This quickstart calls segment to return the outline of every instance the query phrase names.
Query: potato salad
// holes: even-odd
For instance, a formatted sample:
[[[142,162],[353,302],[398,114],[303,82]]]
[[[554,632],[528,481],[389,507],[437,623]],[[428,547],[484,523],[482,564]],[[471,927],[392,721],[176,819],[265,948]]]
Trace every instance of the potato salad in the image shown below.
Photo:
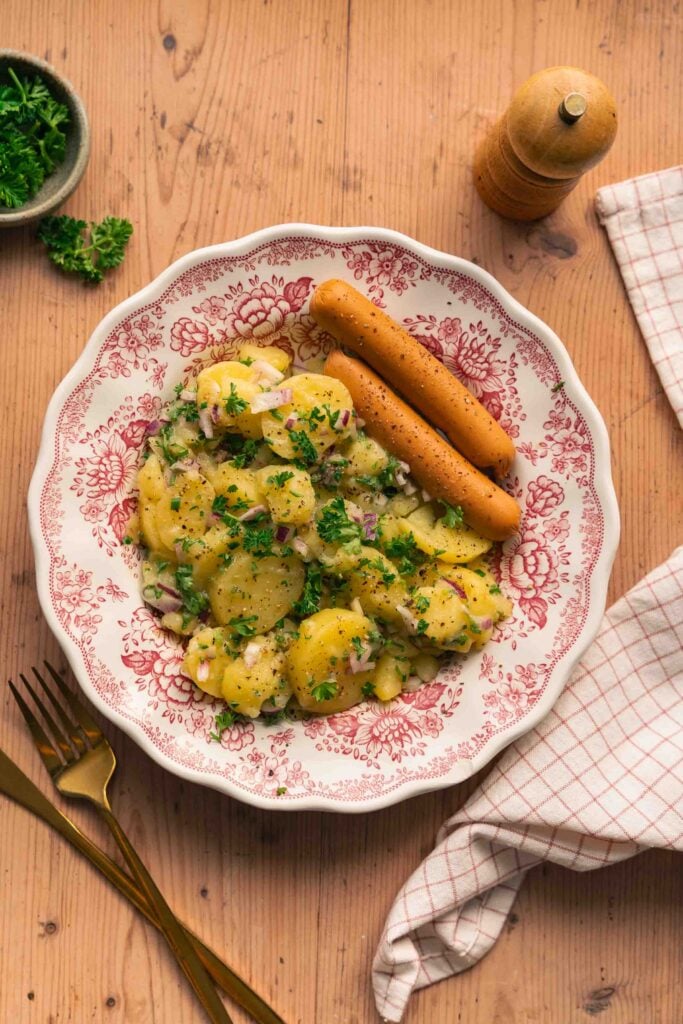
[[[414,690],[437,674],[441,659],[482,647],[511,606],[481,559],[492,545],[463,523],[461,509],[431,500],[411,479],[410,466],[396,459],[366,433],[343,382],[312,371],[291,373],[289,356],[278,348],[244,344],[235,359],[208,366],[191,383],[181,384],[159,420],[151,424],[138,480],[139,507],[129,532],[143,547],[142,594],[166,628],[185,639],[184,671],[201,690],[226,702],[225,715],[276,716],[292,709],[321,714],[336,713],[369,698],[387,702],[405,690]]]

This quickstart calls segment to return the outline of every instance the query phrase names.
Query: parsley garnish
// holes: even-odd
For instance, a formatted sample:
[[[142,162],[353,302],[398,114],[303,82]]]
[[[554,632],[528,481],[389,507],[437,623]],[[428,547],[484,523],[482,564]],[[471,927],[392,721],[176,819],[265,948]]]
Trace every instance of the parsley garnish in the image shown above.
[[[87,222],[63,215],[45,217],[40,221],[37,236],[46,245],[50,260],[65,271],[79,274],[84,280],[94,283],[102,282],[105,271],[119,265],[124,258],[125,248],[133,230],[132,226],[128,220],[110,216],[99,222],[90,224],[90,244],[86,244],[84,233],[87,227]]]
[[[230,619],[228,625],[234,630],[234,637],[249,637],[255,635],[255,627],[250,624],[257,621],[258,617],[257,615],[245,616]]]
[[[493,585],[489,586],[489,593],[494,594],[500,594],[501,592],[501,588],[497,585]]]
[[[422,618],[418,620],[417,627],[417,634],[420,635],[426,634],[428,627],[428,621]]]
[[[323,408],[327,415],[331,429],[335,429],[338,419],[341,413],[341,410],[331,410],[329,403],[324,403]]]
[[[369,698],[375,696],[375,689],[374,685],[371,681],[367,681],[362,685],[361,690],[364,697]]]
[[[246,526],[242,540],[242,544],[245,550],[252,553],[257,558],[265,557],[273,553],[272,549],[274,537],[274,532],[272,528],[255,526]]]
[[[351,521],[346,512],[344,501],[341,496],[337,496],[324,506],[318,518],[317,531],[321,539],[328,541],[337,541],[344,543],[362,539],[363,531],[361,524]]]
[[[319,610],[322,593],[322,572],[320,566],[313,562],[307,564],[306,573],[306,578],[303,590],[300,599],[293,604],[293,610],[295,614],[301,617],[306,617],[313,614]]]
[[[70,120],[68,108],[54,99],[41,77],[19,79],[13,68],[9,67],[7,73],[12,82],[0,86],[0,206],[12,208],[21,207],[38,192],[45,179],[63,161],[66,148],[66,128]]]
[[[243,468],[250,465],[256,456],[258,452],[260,442],[255,439],[245,439],[237,434],[232,434],[228,433],[221,439],[221,446],[228,451],[232,464],[237,468]]]
[[[173,497],[170,502],[170,506],[173,511],[180,511],[180,497]]]
[[[442,504],[445,510],[444,514],[439,521],[444,523],[445,527],[452,528],[462,526],[464,522],[463,511],[460,506],[453,506],[443,501],[439,503]]]
[[[305,419],[308,421],[310,431],[313,432],[317,430],[318,424],[324,422],[325,416],[321,411],[319,407],[315,406],[313,408]]]
[[[230,384],[230,395],[224,402],[225,411],[229,415],[238,415],[244,412],[247,408],[248,402],[241,398],[238,393],[235,385],[232,381]]]
[[[402,575],[409,575],[414,573],[417,567],[425,561],[425,554],[417,546],[412,532],[389,540],[385,545],[385,551],[389,557],[399,559],[398,570]]]
[[[279,786],[276,790],[276,796],[280,796],[284,795],[287,791],[287,787],[285,786]],[[266,716],[267,719],[271,717],[272,716]]]
[[[414,603],[417,609],[420,613],[426,612],[430,605],[430,599],[424,595],[418,595],[415,599]]]
[[[295,450],[299,455],[299,460],[305,468],[316,463],[318,459],[318,454],[307,433],[305,430],[290,430],[289,435],[290,439]]]
[[[558,380],[551,389],[551,393],[556,393],[561,390],[564,386],[565,382],[564,380]]]
[[[283,471],[272,475],[267,478],[267,483],[272,483],[279,488],[282,488],[286,482],[294,477],[294,473],[290,471]]]
[[[312,686],[310,691],[315,700],[319,702],[326,701],[332,699],[338,692],[339,687],[337,682],[333,680],[326,680],[316,685]]]
[[[219,742],[223,733],[234,725],[235,721],[235,715],[231,710],[226,710],[216,715],[215,718],[216,732],[211,732],[210,734],[211,738]]]
[[[188,565],[181,565],[176,569],[175,576],[176,586],[181,595],[184,607],[188,613],[193,616],[201,614],[208,606],[208,598],[203,592],[197,591],[194,585],[192,566]]]

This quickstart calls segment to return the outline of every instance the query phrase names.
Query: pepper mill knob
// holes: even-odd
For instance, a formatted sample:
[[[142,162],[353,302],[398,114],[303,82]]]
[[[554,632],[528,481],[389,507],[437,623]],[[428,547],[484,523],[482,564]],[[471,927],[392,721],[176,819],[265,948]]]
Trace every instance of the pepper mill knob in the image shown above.
[[[487,134],[475,156],[475,182],[480,195],[489,206],[508,218],[531,220],[543,216],[555,209],[576,184],[583,173],[602,159],[614,141],[617,125],[614,99],[601,81],[587,72],[573,67],[554,67],[536,73],[517,90],[508,109]]]

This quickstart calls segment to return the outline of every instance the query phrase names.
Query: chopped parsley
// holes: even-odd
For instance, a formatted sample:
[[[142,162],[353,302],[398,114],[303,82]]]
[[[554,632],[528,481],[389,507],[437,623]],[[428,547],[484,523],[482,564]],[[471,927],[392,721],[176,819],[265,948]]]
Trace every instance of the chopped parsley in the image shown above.
[[[173,497],[170,502],[170,506],[173,511],[180,511],[180,497]]]
[[[362,685],[361,690],[364,697],[369,698],[375,696],[375,690],[374,685],[371,681],[367,681]]]
[[[272,475],[267,478],[267,483],[271,483],[280,488],[282,488],[286,482],[294,477],[294,473],[290,471],[283,471]]]
[[[417,634],[422,635],[426,634],[428,627],[428,622],[423,618],[419,618],[417,625]]]
[[[347,515],[344,500],[341,496],[337,496],[321,509],[317,524],[317,531],[321,539],[327,541],[336,541],[344,543],[363,539],[362,525],[353,521]]]
[[[243,468],[250,465],[257,455],[260,443],[257,439],[246,439],[236,434],[227,433],[221,440],[221,446],[228,452],[232,465],[238,468]]]
[[[420,613],[424,613],[429,608],[430,604],[430,599],[424,595],[418,595],[414,601],[415,606]]]
[[[255,633],[255,627],[250,623],[257,622],[258,616],[256,615],[237,617],[230,619],[228,624],[232,629],[235,637],[252,637]]]
[[[328,418],[331,429],[335,429],[338,420],[342,410],[331,410],[329,403],[324,403],[323,407]]]
[[[335,680],[326,680],[318,684],[311,686],[310,692],[316,701],[321,702],[329,700],[333,698],[337,695],[339,689],[338,684]]]
[[[285,786],[279,786],[276,790],[276,794],[278,797],[284,795],[287,791],[287,787]],[[265,717],[269,717],[271,716],[267,716]]]
[[[293,604],[293,610],[295,614],[302,617],[306,617],[313,614],[319,610],[322,593],[322,571],[319,565],[314,562],[310,562],[306,568],[306,578],[303,590],[300,599]]]
[[[262,527],[250,524],[245,528],[242,540],[242,545],[246,551],[251,553],[257,558],[262,558],[272,554],[273,552],[274,530],[270,527]],[[253,523],[258,522],[253,519]]]
[[[444,514],[438,521],[443,523],[446,527],[450,528],[461,527],[464,523],[464,515],[461,506],[453,506],[445,502],[440,502],[443,506],[445,510]]]
[[[293,446],[299,457],[296,461],[303,464],[303,469],[316,463],[318,459],[318,454],[316,449],[305,430],[290,430],[289,436]]]
[[[196,589],[193,580],[193,571],[191,565],[179,565],[175,572],[175,579],[176,587],[180,593],[183,603],[183,607],[190,615],[195,616],[199,615],[207,609],[208,605],[208,598],[206,594]]]
[[[565,384],[565,380],[559,380],[552,386],[551,391],[553,393],[557,393],[563,388]]]
[[[325,416],[318,406],[314,406],[307,417],[301,416],[300,418],[305,418],[308,422],[310,431],[314,433],[317,429],[319,424],[325,421]]]
[[[240,397],[237,391],[235,384],[231,381],[230,388],[230,395],[224,402],[225,411],[228,415],[235,416],[241,414],[246,410],[248,405],[247,401]]]
[[[386,554],[391,558],[398,559],[398,570],[401,575],[412,575],[425,560],[425,554],[419,549],[411,532],[389,540],[384,546]]]
[[[235,721],[235,714],[230,710],[225,710],[215,716],[215,720],[216,732],[211,732],[210,737],[219,743],[223,733],[234,725]]]
[[[492,594],[500,594],[501,592],[501,588],[497,585],[491,585],[493,586],[489,586],[489,593]]]

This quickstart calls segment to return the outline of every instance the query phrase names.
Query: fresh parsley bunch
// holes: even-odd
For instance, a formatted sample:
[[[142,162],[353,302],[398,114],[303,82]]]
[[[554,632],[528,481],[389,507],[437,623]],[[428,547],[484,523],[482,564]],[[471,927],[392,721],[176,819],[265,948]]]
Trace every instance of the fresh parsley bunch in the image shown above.
[[[41,78],[19,78],[11,66],[8,70],[9,83],[0,84],[0,206],[15,208],[21,207],[38,192],[45,179],[63,161],[66,147],[66,128],[69,122],[69,113],[66,106],[56,101]]]
[[[128,220],[110,216],[100,222],[91,224],[89,244],[84,233],[88,226],[85,221],[63,215],[45,217],[40,221],[37,236],[47,246],[49,258],[63,270],[79,274],[84,280],[95,283],[102,281],[105,271],[119,265],[124,258],[125,248],[133,230],[132,225]]]

